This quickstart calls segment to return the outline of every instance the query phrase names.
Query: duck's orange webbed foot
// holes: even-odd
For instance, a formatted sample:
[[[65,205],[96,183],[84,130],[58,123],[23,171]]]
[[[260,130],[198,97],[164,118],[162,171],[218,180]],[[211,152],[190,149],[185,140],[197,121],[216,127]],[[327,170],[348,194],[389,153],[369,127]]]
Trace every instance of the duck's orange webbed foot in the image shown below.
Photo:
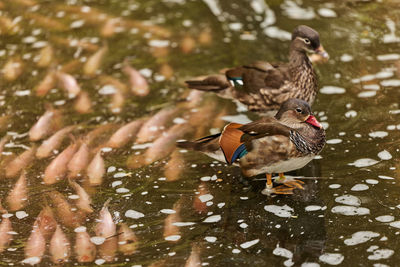
[[[304,183],[303,181],[294,179],[289,179],[285,177],[283,173],[279,173],[279,178],[278,183],[282,183],[284,185],[288,187],[301,189],[304,190],[304,186],[303,188]]]
[[[292,179],[286,179],[283,173],[279,173],[279,180],[278,182],[282,183],[282,185],[275,187],[273,187],[272,180],[272,176],[271,174],[267,174],[267,181],[266,188],[262,190],[262,194],[266,195],[277,194],[293,194],[293,190],[297,188],[299,189],[303,189],[304,191],[304,187],[302,186],[304,183],[303,181]]]

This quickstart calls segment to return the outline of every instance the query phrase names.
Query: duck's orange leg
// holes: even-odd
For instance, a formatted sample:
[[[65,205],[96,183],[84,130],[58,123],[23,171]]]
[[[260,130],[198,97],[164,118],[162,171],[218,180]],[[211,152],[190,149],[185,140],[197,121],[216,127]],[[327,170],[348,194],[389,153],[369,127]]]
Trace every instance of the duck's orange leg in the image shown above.
[[[262,192],[261,193],[265,195],[278,194],[293,194],[293,191],[295,187],[287,187],[283,185],[273,188],[272,177],[272,175],[270,174],[266,174],[267,181],[266,184],[266,188],[262,190]]]
[[[300,180],[290,179],[292,180],[287,180],[283,173],[279,173],[279,182],[286,186],[291,188],[295,188],[304,189],[304,187],[302,185],[305,183],[304,182]]]

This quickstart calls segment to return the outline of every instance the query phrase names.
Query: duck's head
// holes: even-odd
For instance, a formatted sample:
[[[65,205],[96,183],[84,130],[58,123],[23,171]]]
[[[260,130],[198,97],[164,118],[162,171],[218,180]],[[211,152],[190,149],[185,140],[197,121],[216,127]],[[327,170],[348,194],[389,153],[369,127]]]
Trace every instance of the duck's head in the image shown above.
[[[319,33],[310,27],[304,25],[300,25],[293,30],[292,37],[292,46],[295,50],[300,51],[306,53],[314,53],[318,54],[324,58],[328,59],[329,57],[328,53],[324,49],[320,42]]]
[[[283,103],[280,108],[275,117],[279,122],[291,128],[298,129],[304,127],[304,124],[308,124],[318,129],[322,129],[322,126],[314,116],[308,103],[305,101],[299,99],[291,98]]]

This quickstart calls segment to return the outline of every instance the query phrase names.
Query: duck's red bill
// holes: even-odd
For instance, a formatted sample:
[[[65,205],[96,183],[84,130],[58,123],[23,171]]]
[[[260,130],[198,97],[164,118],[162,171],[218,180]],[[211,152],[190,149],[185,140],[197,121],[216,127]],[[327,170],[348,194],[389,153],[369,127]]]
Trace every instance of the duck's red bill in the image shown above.
[[[312,125],[318,128],[322,128],[322,126],[313,115],[310,115],[307,119],[306,121],[307,123]]]

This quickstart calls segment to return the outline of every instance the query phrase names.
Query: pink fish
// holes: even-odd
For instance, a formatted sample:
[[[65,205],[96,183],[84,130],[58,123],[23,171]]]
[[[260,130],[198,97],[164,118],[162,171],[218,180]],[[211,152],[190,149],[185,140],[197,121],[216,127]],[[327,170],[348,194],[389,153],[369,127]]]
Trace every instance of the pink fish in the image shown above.
[[[4,251],[10,244],[12,240],[12,236],[10,233],[12,230],[12,225],[10,220],[9,217],[5,216],[4,218],[3,216],[0,226],[0,253]]]
[[[57,226],[57,222],[54,217],[54,214],[51,208],[47,205],[41,210],[36,220],[37,223],[45,239],[48,240],[50,239],[56,229]]]
[[[192,245],[192,250],[190,255],[188,259],[187,259],[184,267],[198,267],[202,266],[202,263],[200,257],[200,251],[201,251],[199,246],[195,244]]]
[[[82,114],[86,114],[91,112],[92,110],[92,103],[91,99],[89,95],[86,91],[81,91],[75,101],[74,108],[78,113]]]
[[[134,138],[142,125],[144,122],[143,118],[138,120],[134,121],[127,124],[118,129],[110,138],[107,144],[107,146],[114,148],[120,148],[127,144],[130,140]]]
[[[35,222],[33,226],[33,229],[26,243],[24,248],[25,252],[25,256],[26,258],[23,262],[31,263],[31,266],[40,262],[45,251],[46,245],[46,243],[41,231],[36,222]]]
[[[37,96],[42,97],[46,95],[47,95],[48,92],[55,87],[57,82],[55,72],[53,71],[49,71],[40,83],[36,86],[34,90],[35,90]]]
[[[51,156],[54,150],[57,150],[66,136],[77,127],[73,126],[75,125],[71,126],[68,126],[60,130],[55,133],[41,144],[37,150],[36,153],[36,157],[39,159],[45,158]]]
[[[62,72],[57,72],[57,77],[60,87],[67,91],[69,99],[70,98],[75,98],[81,91],[81,89],[77,81],[72,75]]]
[[[123,92],[120,91],[122,90],[116,89],[116,93],[112,94],[110,105],[109,103],[110,110],[112,113],[117,114],[121,112],[123,107],[125,103],[126,97]]]
[[[181,40],[180,46],[181,50],[184,54],[188,54],[192,52],[196,46],[196,44],[195,40],[191,37],[187,35]]]
[[[13,188],[8,195],[6,199],[10,211],[16,211],[21,209],[25,207],[28,198],[27,181],[26,174],[24,170],[19,178]]]
[[[51,108],[46,111],[32,127],[29,132],[29,135],[30,141],[37,141],[44,138],[59,128],[59,127],[61,123],[61,116],[60,112],[54,109]]]
[[[9,59],[3,67],[1,71],[5,80],[9,81],[13,81],[17,79],[22,73],[23,72],[24,64],[20,57],[15,57],[17,58],[13,58]]]
[[[53,184],[57,182],[65,177],[67,172],[67,165],[77,150],[78,147],[76,143],[70,145],[65,149],[55,158],[52,161],[47,167],[45,170],[44,177],[43,175],[43,180],[45,184]]]
[[[101,150],[96,153],[96,154],[88,166],[86,170],[87,176],[88,176],[90,185],[99,185],[102,183],[104,174],[105,174],[105,165],[103,157],[101,155]]]
[[[167,238],[171,236],[176,236],[181,234],[180,229],[179,227],[174,224],[174,223],[182,221],[180,214],[181,209],[182,205],[181,206],[182,201],[178,200],[174,205],[173,210],[176,212],[170,214],[165,218],[164,223],[164,230],[163,234],[164,238]]]
[[[173,118],[176,114],[179,109],[177,108],[167,108],[161,110],[158,112],[144,123],[137,135],[136,143],[143,143],[150,142],[154,140],[161,135],[163,131],[165,131],[166,124],[172,121]]]
[[[175,181],[179,179],[181,174],[184,170],[186,166],[185,167],[185,162],[183,158],[181,153],[177,150],[175,150],[171,155],[170,159],[167,163],[164,168],[164,174],[167,179],[167,181]]]
[[[9,135],[5,135],[2,139],[1,137],[0,144],[0,157],[1,159],[2,154],[5,144],[9,141],[10,137]]]
[[[53,60],[54,58],[54,51],[52,47],[53,46],[47,45],[41,49],[39,53],[39,59],[37,62],[37,66],[43,68],[45,68],[49,66]]]
[[[86,191],[77,183],[75,181],[69,180],[69,183],[79,197],[75,202],[76,206],[84,212],[87,213],[92,213],[93,211],[92,207],[91,206],[91,201],[90,197]]]
[[[67,175],[71,178],[73,178],[81,176],[83,171],[88,167],[89,161],[90,153],[88,145],[84,142],[82,142],[78,150],[73,156],[69,162],[67,166],[68,167],[69,175]]]
[[[205,201],[203,201],[202,196],[210,193],[209,192],[209,191],[206,183],[202,182],[198,187],[197,192],[198,192],[197,196],[196,194],[193,201],[193,207],[195,211],[201,214],[207,213],[208,209],[208,207]]]
[[[58,224],[56,230],[54,233],[50,241],[50,244],[49,249],[53,263],[58,264],[68,262],[71,253],[70,250],[70,243],[66,236],[59,225]]]
[[[115,235],[116,233],[116,225],[113,220],[112,216],[108,209],[109,201],[110,203],[111,199],[108,199],[103,206],[101,210],[99,215],[98,222],[95,227],[95,231],[96,235],[101,237],[108,238]]]
[[[103,59],[108,50],[108,48],[106,45],[101,48],[98,51],[88,58],[86,62],[83,67],[83,73],[86,75],[92,76],[96,74],[99,69]]]
[[[163,135],[157,139],[149,149],[145,153],[144,158],[146,164],[150,164],[169,155],[175,148],[175,144],[177,140],[184,137],[188,133],[193,129],[189,124],[185,123],[183,124],[177,124],[173,126]]]
[[[19,155],[17,157],[7,164],[5,174],[7,178],[12,178],[17,176],[24,169],[30,164],[33,162],[35,153],[36,153],[36,147],[35,145],[30,148]]]
[[[90,237],[86,230],[83,231],[82,232],[80,228],[79,231],[75,230],[76,234],[75,244],[74,249],[76,256],[77,261],[82,263],[83,262],[93,262],[95,258],[96,254],[96,246],[90,241]]]
[[[96,235],[102,237],[106,239],[104,243],[100,245],[98,249],[100,257],[109,262],[114,260],[115,254],[117,250],[118,244],[118,240],[116,236],[116,225],[113,220],[111,214],[108,209],[108,205],[110,201],[110,199],[106,201],[106,202],[101,210],[97,225],[95,227],[95,231]]]
[[[130,66],[126,63],[124,63],[124,66],[122,70],[129,78],[130,88],[131,86],[131,92],[135,95],[140,96],[144,96],[148,95],[150,91],[149,86],[145,78],[135,69]]]
[[[138,245],[138,240],[134,232],[133,232],[131,228],[129,228],[127,224],[123,223],[121,223],[118,232],[118,248],[120,252],[121,252],[125,255],[129,255],[133,254],[136,250]]]
[[[50,198],[51,199],[55,209],[58,218],[65,226],[70,227],[77,227],[82,224],[81,223],[83,219],[82,215],[80,213],[73,211],[73,207],[65,198],[62,194],[57,191],[52,191],[47,193],[47,194]]]

